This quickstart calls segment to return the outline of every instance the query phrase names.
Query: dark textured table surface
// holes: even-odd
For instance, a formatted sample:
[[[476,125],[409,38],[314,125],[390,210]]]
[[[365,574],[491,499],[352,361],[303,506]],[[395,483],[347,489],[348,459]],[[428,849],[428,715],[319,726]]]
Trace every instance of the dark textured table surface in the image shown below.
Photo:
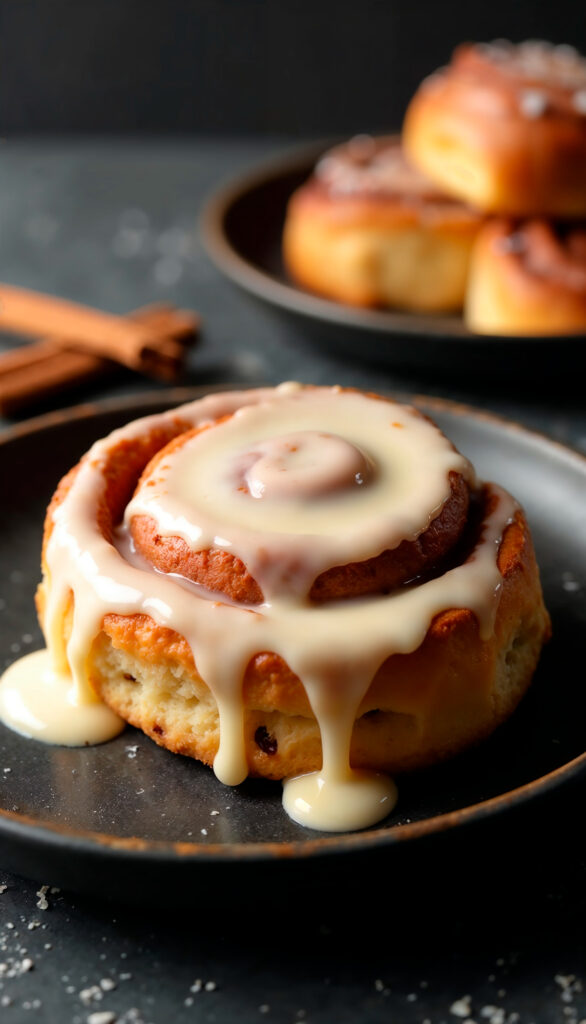
[[[498,1024],[577,1024],[586,1017],[584,861],[582,831],[584,788],[580,784],[555,795],[522,821],[509,821],[496,832],[481,829],[389,862],[388,871],[371,880],[367,865],[349,900],[342,871],[320,892],[309,885],[305,900],[290,901],[271,877],[256,876],[254,892],[202,892],[200,909],[193,893],[186,909],[160,909],[165,900],[146,891],[140,907],[109,902],[107,891],[81,896],[69,890],[53,891],[47,878],[26,879],[3,872],[0,842],[0,1019],[8,1023],[35,1020],[97,1024],[117,1022],[260,1021],[298,1022],[393,1021],[422,1024],[462,1020]],[[577,382],[537,387],[522,381],[500,388],[477,379],[432,379],[336,357],[248,297],[223,278],[204,252],[196,225],[203,201],[221,184],[276,153],[289,151],[287,140],[250,141],[4,140],[0,160],[0,279],[122,313],[160,299],[200,311],[204,321],[200,340],[191,353],[185,384],[209,385],[300,380],[443,396],[502,415],[586,452],[586,409]],[[126,374],[67,397],[66,404],[153,390],[152,382]],[[2,665],[14,656],[2,650]],[[58,401],[30,413],[60,406]]]

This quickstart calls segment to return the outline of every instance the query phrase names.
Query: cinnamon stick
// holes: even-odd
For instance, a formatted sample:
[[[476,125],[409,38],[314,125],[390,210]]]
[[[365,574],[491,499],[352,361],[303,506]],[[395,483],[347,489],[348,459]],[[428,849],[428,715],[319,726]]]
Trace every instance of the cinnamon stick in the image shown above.
[[[60,349],[51,342],[39,342],[0,354],[0,414],[9,415],[35,402],[61,392],[72,386],[97,377],[114,365],[99,357],[86,353]]]
[[[8,285],[2,284],[0,288],[0,329],[56,340],[60,347],[69,347],[114,360],[128,367],[165,380],[174,380],[181,368],[184,350],[174,337],[161,333],[144,318],[118,316],[55,297]],[[191,328],[194,334],[198,326],[198,318],[192,314]]]
[[[0,354],[0,414],[9,415],[33,403],[116,369],[116,363],[91,353],[61,347],[57,340],[44,340],[24,345]],[[196,315],[165,305],[157,305],[140,309],[129,315],[129,319],[146,326],[157,337],[157,344],[165,344],[170,341],[183,346],[193,340]]]

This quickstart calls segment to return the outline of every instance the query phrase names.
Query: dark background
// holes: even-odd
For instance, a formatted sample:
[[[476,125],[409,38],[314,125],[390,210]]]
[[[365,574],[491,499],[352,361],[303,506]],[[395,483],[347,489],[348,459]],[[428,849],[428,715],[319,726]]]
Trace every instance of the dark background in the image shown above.
[[[398,129],[408,99],[423,76],[447,61],[454,46],[464,40],[545,38],[586,48],[586,11],[583,0],[435,2],[431,0],[337,0],[159,0],[0,0],[0,132],[4,135],[46,133],[207,134],[259,134],[301,136]]]

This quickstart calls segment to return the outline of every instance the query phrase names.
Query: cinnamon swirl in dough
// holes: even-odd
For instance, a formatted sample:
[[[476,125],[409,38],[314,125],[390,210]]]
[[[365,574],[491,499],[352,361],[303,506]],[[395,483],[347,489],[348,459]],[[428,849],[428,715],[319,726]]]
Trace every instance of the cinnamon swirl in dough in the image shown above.
[[[504,335],[551,335],[586,333],[586,223],[559,225],[536,219],[520,222],[498,219],[487,223],[479,235],[473,251],[465,313],[467,325],[477,333]]]
[[[408,163],[396,138],[359,136],[323,155],[310,180],[296,191],[289,201],[283,236],[284,263],[294,280],[305,288],[342,303],[365,307],[389,307],[430,313],[457,310],[462,306],[471,244],[482,217],[463,204],[448,197]]]
[[[506,41],[457,47],[449,66],[438,71],[423,82],[408,105],[403,127],[403,141],[408,157],[442,189],[481,210],[509,215],[572,218],[586,216],[586,60],[570,46],[555,46],[545,42],[526,42],[515,45]]]
[[[66,651],[76,686],[102,698],[116,713],[170,750],[210,763],[221,780],[233,785],[249,774],[278,779],[319,771],[326,797],[340,785],[372,784],[371,771],[397,772],[430,764],[488,736],[513,710],[528,687],[549,630],[529,528],[521,507],[499,486],[478,481],[471,465],[429,419],[412,407],[356,390],[288,384],[273,388],[213,395],[168,413],[138,421],[98,442],[58,488],[47,515],[38,605],[47,641]],[[357,827],[356,820],[318,818],[319,828]],[[368,822],[387,813],[379,800]]]

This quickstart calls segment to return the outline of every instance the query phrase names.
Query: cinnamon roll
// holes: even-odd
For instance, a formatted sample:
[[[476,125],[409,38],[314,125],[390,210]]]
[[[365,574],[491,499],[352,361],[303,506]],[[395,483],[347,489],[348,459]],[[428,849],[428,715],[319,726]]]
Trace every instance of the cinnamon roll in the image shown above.
[[[210,764],[221,781],[237,785],[248,775],[285,780],[285,807],[300,822],[335,831],[370,824],[389,812],[395,795],[392,783],[378,773],[394,773],[434,763],[486,737],[511,713],[528,687],[549,629],[529,528],[521,507],[498,485],[479,482],[470,463],[429,419],[412,407],[350,389],[289,385],[213,395],[173,411],[138,421],[98,442],[59,485],[47,514],[38,607],[48,645],[65,657],[81,702],[101,698],[112,711],[168,749]]]
[[[397,138],[359,136],[323,155],[310,179],[293,194],[288,205],[283,237],[284,264],[293,279],[304,288],[340,302],[363,307],[393,307],[410,311],[437,312],[456,310],[462,307],[470,248],[482,217],[465,205],[448,197],[407,162]]]
[[[449,65],[428,77],[418,88],[407,109],[403,127],[403,141],[408,156],[425,174],[450,194],[484,211],[517,216],[585,217],[586,213],[586,59],[569,46],[529,41],[516,45],[503,40],[487,44],[458,46]]]
[[[473,251],[465,312],[465,318],[470,329],[478,333],[513,335],[551,335],[586,333],[586,223],[557,225],[536,219],[519,222],[497,219],[488,223],[479,235]]]

